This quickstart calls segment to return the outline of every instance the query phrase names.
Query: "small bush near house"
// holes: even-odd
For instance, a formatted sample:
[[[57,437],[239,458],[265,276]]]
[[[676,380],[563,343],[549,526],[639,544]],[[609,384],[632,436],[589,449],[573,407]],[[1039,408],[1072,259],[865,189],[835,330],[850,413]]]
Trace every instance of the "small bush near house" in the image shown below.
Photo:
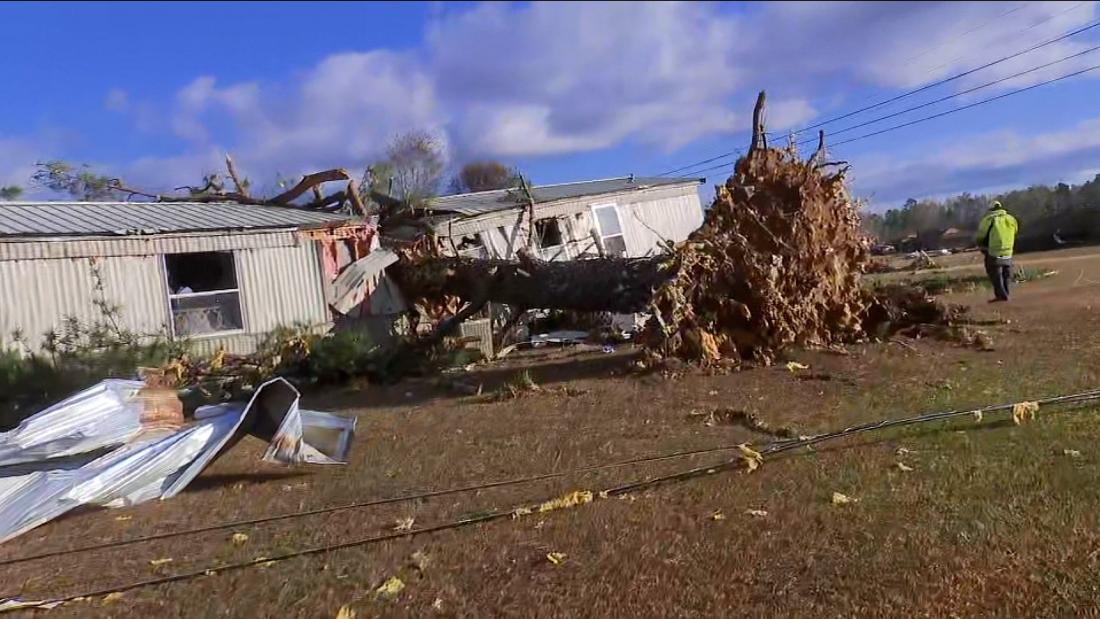
[[[87,325],[68,318],[60,329],[46,334],[42,352],[32,352],[22,333],[12,334],[12,343],[0,342],[0,428],[7,429],[44,407],[107,378],[136,377],[138,368],[160,365],[183,353],[185,344],[170,341],[162,335],[142,336],[102,323]]]

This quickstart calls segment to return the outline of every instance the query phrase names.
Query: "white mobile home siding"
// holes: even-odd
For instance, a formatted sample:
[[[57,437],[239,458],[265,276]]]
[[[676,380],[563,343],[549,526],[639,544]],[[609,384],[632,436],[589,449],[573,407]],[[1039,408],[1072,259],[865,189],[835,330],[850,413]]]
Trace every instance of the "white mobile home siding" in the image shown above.
[[[683,185],[656,187],[648,189],[588,196],[538,204],[535,208],[535,220],[552,217],[559,217],[565,245],[540,251],[542,259],[567,260],[595,252],[589,231],[594,228],[591,207],[612,204],[617,206],[628,255],[634,257],[646,256],[661,251],[661,240],[683,241],[702,224],[704,216],[698,193],[698,185],[694,182]],[[516,250],[526,245],[528,224],[525,206],[456,220],[435,226],[438,235],[451,237],[458,243],[461,236],[479,234],[484,246],[483,250],[463,253],[505,259],[513,258]]]
[[[0,242],[0,341],[10,342],[12,331],[20,330],[33,346],[40,346],[45,333],[60,326],[67,316],[88,323],[100,318],[94,301],[92,259],[96,260],[103,278],[106,302],[121,305],[120,326],[141,333],[161,333],[170,320],[163,260],[163,254],[209,251],[232,251],[235,259],[245,332],[192,338],[196,352],[210,352],[222,345],[230,352],[250,352],[265,333],[282,324],[301,323],[326,326],[330,320],[322,286],[322,272],[316,243],[285,232],[187,235],[140,239],[130,238]],[[67,256],[30,258],[34,256]]]

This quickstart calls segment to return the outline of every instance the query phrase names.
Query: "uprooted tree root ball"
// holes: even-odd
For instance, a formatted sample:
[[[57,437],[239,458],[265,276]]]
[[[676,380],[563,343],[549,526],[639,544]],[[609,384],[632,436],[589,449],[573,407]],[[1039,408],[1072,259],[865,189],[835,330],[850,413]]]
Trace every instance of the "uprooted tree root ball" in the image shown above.
[[[803,162],[793,149],[755,149],[738,161],[734,174],[719,188],[702,227],[693,234],[674,258],[674,276],[657,290],[651,305],[653,316],[642,339],[653,357],[675,357],[705,363],[773,362],[778,351],[790,345],[828,345],[859,339],[868,303],[859,280],[868,258],[868,245],[860,231],[858,214],[844,184],[845,168],[822,163],[816,156]]]

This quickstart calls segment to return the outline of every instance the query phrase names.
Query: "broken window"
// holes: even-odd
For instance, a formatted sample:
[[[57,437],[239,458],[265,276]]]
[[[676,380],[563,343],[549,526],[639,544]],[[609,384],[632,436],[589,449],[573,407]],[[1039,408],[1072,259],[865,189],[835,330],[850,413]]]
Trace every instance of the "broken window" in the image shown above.
[[[482,248],[483,244],[479,233],[468,235],[464,235],[459,238],[455,248],[460,252],[465,252],[469,250],[476,250]]]
[[[198,336],[243,330],[243,322],[239,291],[233,254],[229,252],[203,252],[165,255],[164,261],[173,335],[177,337]]]
[[[616,204],[607,205],[593,205],[592,210],[596,226],[605,255],[611,257],[625,257],[627,252],[624,236]]]
[[[547,218],[535,221],[535,230],[540,248],[547,248],[559,246],[563,244],[563,237],[559,222],[556,218]]]

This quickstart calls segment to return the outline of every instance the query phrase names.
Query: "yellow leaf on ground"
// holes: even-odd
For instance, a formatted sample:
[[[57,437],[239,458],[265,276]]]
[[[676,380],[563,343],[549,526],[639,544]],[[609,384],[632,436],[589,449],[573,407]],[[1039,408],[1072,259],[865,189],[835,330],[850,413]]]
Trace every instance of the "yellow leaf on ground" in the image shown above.
[[[832,493],[831,501],[833,505],[844,505],[856,502],[859,500],[838,492]]]
[[[266,568],[274,565],[277,561],[271,560],[266,557],[261,556],[254,559],[254,563],[261,568]]]
[[[155,559],[149,561],[150,566],[156,567],[158,566],[167,564],[173,562],[173,558],[162,558],[160,559]]]
[[[123,522],[132,520],[132,516],[127,515],[125,516],[116,516],[115,519],[116,521]]]
[[[768,516],[768,512],[764,510],[754,509],[750,509],[745,512],[748,515],[758,518],[764,518]]]
[[[551,552],[546,555],[547,560],[555,565],[559,565],[564,562],[566,556],[564,553],[556,552]]]
[[[896,462],[896,466],[900,471],[907,472],[913,471],[913,468],[901,462]]]
[[[589,503],[593,500],[593,493],[590,491],[575,491],[561,497],[547,501],[539,505],[537,511],[540,513],[567,508]]]
[[[1013,420],[1016,425],[1020,425],[1025,421],[1029,419],[1034,420],[1039,409],[1039,404],[1036,402],[1021,402],[1013,405],[1012,412]]]
[[[345,605],[340,607],[334,619],[355,619],[356,615],[355,611],[351,609],[348,605]]]
[[[104,597],[102,601],[102,605],[108,605],[116,602],[122,598],[123,594],[117,591],[108,594]]]
[[[763,462],[763,456],[758,452],[750,448],[745,444],[741,444],[737,446],[740,453],[742,462],[744,463],[748,472],[755,471]]]
[[[234,533],[231,537],[231,541],[233,545],[238,546],[244,545],[248,541],[249,537],[247,534],[241,533]]]
[[[726,517],[721,510],[717,510],[711,514],[710,518],[715,521],[720,521],[725,519]]]
[[[406,518],[401,518],[396,521],[394,528],[395,531],[408,531],[412,530],[415,520],[413,517],[404,517]]]
[[[404,589],[406,585],[400,578],[393,576],[388,579],[374,591],[377,596],[391,599],[397,596]]]
[[[793,373],[799,370],[806,370],[810,369],[809,366],[804,364],[793,361],[791,361],[786,364],[786,368]]]

